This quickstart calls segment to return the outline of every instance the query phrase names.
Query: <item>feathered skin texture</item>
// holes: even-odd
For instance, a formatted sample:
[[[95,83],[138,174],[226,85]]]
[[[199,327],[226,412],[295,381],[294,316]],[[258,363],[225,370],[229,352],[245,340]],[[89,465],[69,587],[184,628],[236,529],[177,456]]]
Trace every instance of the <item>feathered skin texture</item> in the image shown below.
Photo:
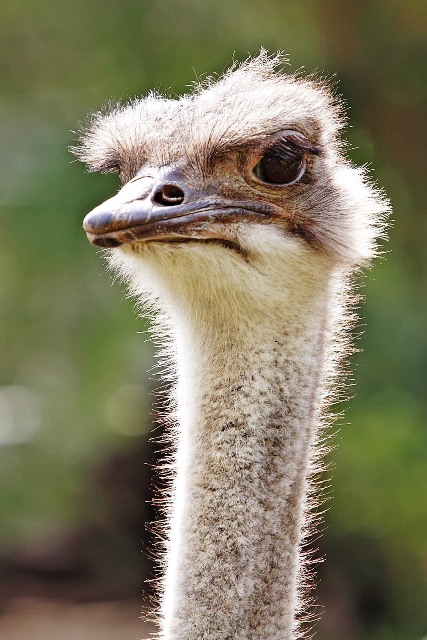
[[[164,572],[160,597],[160,637],[165,640],[288,640],[301,637],[300,620],[307,614],[301,546],[308,520],[309,477],[318,469],[321,427],[337,381],[340,362],[349,350],[348,334],[355,273],[374,257],[388,207],[384,197],[344,157],[337,135],[343,124],[342,107],[321,82],[275,72],[280,59],[263,53],[230,70],[216,82],[211,79],[177,101],[153,95],[93,116],[77,153],[93,171],[119,170],[124,187],[108,204],[109,218],[101,207],[84,225],[92,242],[118,238],[118,248],[108,252],[109,263],[128,283],[133,293],[157,311],[158,330],[171,336],[166,352],[175,385],[173,396],[175,422],[171,430],[174,463],[165,534]],[[295,144],[305,164],[303,174],[288,185],[270,185],[254,178],[254,166],[282,136],[290,149]],[[187,189],[196,204],[201,201],[213,214],[206,219],[178,217],[187,200]],[[183,204],[164,200],[163,175],[185,195]],[[128,213],[130,206],[153,206],[136,227]],[[216,211],[230,202],[240,205],[220,215]],[[153,223],[158,211],[175,218]]]

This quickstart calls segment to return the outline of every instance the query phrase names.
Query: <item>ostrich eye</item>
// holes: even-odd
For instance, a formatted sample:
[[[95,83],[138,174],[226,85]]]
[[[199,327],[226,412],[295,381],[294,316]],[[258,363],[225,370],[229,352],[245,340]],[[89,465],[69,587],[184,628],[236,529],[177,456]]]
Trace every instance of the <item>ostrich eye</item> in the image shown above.
[[[305,151],[289,140],[283,140],[267,150],[264,155],[254,168],[253,173],[257,179],[268,184],[279,185],[289,185],[294,183],[300,179],[304,173],[305,169]]]

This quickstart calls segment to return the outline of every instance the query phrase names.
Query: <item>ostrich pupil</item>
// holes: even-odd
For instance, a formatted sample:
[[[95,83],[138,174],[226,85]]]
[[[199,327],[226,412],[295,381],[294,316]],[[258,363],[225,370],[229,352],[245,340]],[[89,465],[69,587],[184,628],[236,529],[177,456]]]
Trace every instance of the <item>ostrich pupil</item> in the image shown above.
[[[294,150],[286,152],[279,147],[274,147],[268,150],[258,163],[253,170],[254,175],[260,180],[269,184],[285,185],[290,184],[298,180],[303,175],[303,167],[304,161],[303,152]]]

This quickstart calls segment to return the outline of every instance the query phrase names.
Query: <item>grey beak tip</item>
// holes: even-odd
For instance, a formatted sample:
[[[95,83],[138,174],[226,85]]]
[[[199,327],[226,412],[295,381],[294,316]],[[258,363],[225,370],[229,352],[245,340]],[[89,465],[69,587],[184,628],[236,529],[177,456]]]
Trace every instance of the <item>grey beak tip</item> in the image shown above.
[[[83,229],[88,233],[99,233],[106,232],[111,229],[112,219],[113,215],[109,212],[100,212],[95,210],[86,215],[83,222]]]

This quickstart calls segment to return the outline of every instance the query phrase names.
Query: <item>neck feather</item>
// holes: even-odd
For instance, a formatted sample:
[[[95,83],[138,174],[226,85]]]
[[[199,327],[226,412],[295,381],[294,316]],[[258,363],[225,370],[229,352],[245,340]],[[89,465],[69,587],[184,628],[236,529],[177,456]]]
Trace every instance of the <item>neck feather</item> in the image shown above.
[[[314,267],[302,259],[299,274],[283,272],[279,280],[271,282],[278,265],[274,265],[263,289],[253,282],[239,293],[235,280],[229,285],[221,279],[192,283],[176,269],[173,287],[155,264],[152,288],[156,290],[170,319],[177,370],[176,399],[177,420],[174,434],[175,472],[168,519],[166,565],[161,602],[161,637],[166,640],[284,640],[298,637],[296,613],[301,608],[300,595],[301,572],[300,547],[304,527],[308,482],[330,363],[326,354],[330,352],[332,314],[336,279],[327,263]],[[150,257],[146,258],[147,274],[150,269]]]

